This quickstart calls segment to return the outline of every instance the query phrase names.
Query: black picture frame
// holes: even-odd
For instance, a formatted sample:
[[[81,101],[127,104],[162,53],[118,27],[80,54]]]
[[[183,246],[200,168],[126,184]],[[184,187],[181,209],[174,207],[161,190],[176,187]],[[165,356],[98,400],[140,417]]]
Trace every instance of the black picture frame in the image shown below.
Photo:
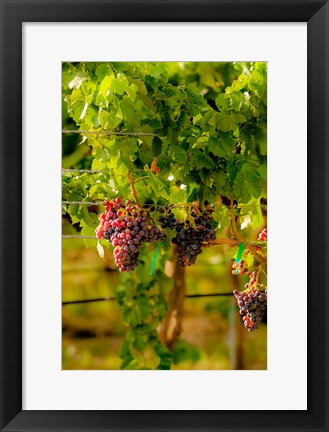
[[[1,0],[1,168],[0,172],[1,184],[1,331],[0,335],[1,347],[0,365],[1,401],[0,426],[2,431],[149,431],[280,431],[329,431],[328,410],[329,402],[328,381],[328,287],[328,187],[329,159],[328,155],[329,57],[329,2],[321,0],[262,0],[223,0],[152,1],[99,1],[64,1]],[[308,110],[308,186],[307,190],[308,210],[307,242],[308,248],[308,379],[308,409],[304,411],[86,411],[22,411],[22,239],[21,235],[22,163],[22,22],[51,22],[284,22],[307,22],[308,78],[307,98]],[[242,399],[242,395],[237,395],[237,407]],[[306,231],[295,235],[306,236]],[[16,227],[14,231],[7,227]]]

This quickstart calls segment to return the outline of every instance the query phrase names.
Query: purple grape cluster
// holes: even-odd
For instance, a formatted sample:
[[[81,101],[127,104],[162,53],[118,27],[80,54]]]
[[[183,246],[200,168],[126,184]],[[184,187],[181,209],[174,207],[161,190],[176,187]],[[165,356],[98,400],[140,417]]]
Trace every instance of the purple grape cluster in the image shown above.
[[[115,200],[105,202],[105,213],[101,214],[100,219],[100,223],[96,230],[96,235],[98,239],[104,238],[109,240],[114,248],[114,254],[115,262],[121,272],[130,271],[135,269],[138,263],[140,249],[144,242],[162,241],[166,235],[157,227],[153,223],[144,213],[143,209],[139,208],[128,200],[123,204],[118,196]]]
[[[193,222],[191,223],[189,219],[184,222],[176,222],[175,227],[177,234],[171,241],[176,244],[179,260],[179,264],[183,267],[193,265],[196,261],[197,257],[202,251],[202,245],[207,241],[216,239],[215,231],[212,225],[212,216],[207,212],[197,213],[193,210],[190,215]]]
[[[258,289],[251,288],[241,292],[237,290],[234,290],[233,293],[237,301],[239,308],[239,312],[241,316],[242,314],[244,324],[246,329],[250,332],[258,328],[263,319],[267,309],[267,291],[263,292]]]
[[[176,226],[177,221],[174,214],[172,212],[170,206],[164,206],[159,209],[160,216],[158,220],[161,224],[162,229],[163,228],[169,228],[172,230],[174,230]]]

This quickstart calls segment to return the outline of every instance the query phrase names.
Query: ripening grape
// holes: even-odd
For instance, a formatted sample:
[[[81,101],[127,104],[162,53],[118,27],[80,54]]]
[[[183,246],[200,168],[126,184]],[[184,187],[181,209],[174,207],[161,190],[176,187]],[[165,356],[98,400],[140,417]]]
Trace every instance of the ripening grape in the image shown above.
[[[267,240],[267,228],[264,228],[260,234],[259,233],[258,240],[261,241],[266,242]]]
[[[116,264],[121,272],[134,270],[138,263],[140,249],[144,242],[162,241],[165,237],[165,234],[144,214],[144,210],[139,208],[128,200],[123,204],[118,196],[115,200],[107,201],[104,203],[106,212],[100,215],[100,223],[96,230],[96,235],[98,239],[104,238],[109,240],[114,248],[113,252]]]
[[[238,262],[236,261],[233,262],[232,267],[232,274],[243,275],[244,273],[248,273],[248,269],[244,260],[243,259]]]

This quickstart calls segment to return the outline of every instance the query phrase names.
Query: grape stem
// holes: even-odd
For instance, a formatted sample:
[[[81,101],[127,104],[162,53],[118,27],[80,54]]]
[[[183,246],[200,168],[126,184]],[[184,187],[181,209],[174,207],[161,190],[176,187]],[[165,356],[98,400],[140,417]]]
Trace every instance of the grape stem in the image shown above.
[[[131,192],[134,198],[135,202],[138,207],[141,207],[141,205],[137,196],[136,190],[134,185],[134,181],[129,172],[128,171],[127,176],[130,186]]]
[[[267,274],[264,269],[261,268],[260,271],[263,273],[266,278],[267,278]]]
[[[263,284],[257,283],[257,287],[258,285],[259,287],[267,289],[267,288],[268,287]]]
[[[261,264],[257,267],[256,272],[257,272],[256,277],[256,284],[258,284],[258,281],[259,275],[262,269],[262,265]]]
[[[134,184],[140,181],[151,177],[149,176],[141,176],[143,177],[139,177],[133,180],[133,182]]]

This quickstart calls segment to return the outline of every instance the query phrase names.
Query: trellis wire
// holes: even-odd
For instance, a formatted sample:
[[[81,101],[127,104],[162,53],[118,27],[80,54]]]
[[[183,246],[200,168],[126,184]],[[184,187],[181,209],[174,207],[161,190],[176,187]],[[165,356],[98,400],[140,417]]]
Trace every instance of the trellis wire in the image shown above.
[[[77,304],[89,303],[105,301],[113,301],[117,300],[117,297],[113,296],[107,296],[109,297],[104,297],[88,299],[82,299],[62,302],[62,306]],[[234,294],[231,292],[227,292],[223,293],[217,293],[195,294],[191,294],[185,295],[185,298],[193,298],[214,297],[222,297],[231,296]],[[133,298],[134,300],[138,297],[134,296]],[[150,298],[155,298],[151,296],[150,296]]]
[[[80,274],[83,273],[105,273],[103,274],[110,273],[115,273],[118,271],[114,268],[104,267],[84,267],[80,268],[78,267],[76,268],[62,269],[62,275],[70,275],[78,273]]]
[[[89,206],[96,205],[104,205],[104,202],[96,202],[78,201],[62,201],[62,205],[63,204],[71,205],[69,204],[78,205],[91,205]],[[165,205],[161,204],[155,204],[151,203],[153,204],[142,204],[142,207],[147,207],[145,206],[154,207],[162,207]],[[191,204],[187,204],[185,205],[176,205],[172,208],[184,208],[193,207],[193,205]]]
[[[86,135],[105,135],[126,136],[147,136],[158,137],[158,135],[150,133],[144,132],[124,132],[104,131],[97,131],[77,130],[62,130],[62,133],[66,134],[71,133],[80,133]]]
[[[96,202],[78,201],[62,201],[62,204],[66,204],[68,205],[72,204],[85,205],[91,205],[89,206],[96,205],[104,205],[104,202]],[[142,207],[148,206],[153,207],[162,207],[165,205],[161,204],[155,204],[151,203],[153,204],[142,204]],[[192,206],[193,208],[193,204],[188,204],[186,205],[175,205],[174,208],[187,208]],[[267,204],[261,204],[260,205],[256,205],[253,207],[267,207]]]
[[[69,204],[76,205],[91,205],[89,206],[96,205],[104,205],[104,202],[90,202],[82,201],[84,202],[78,201],[62,201],[62,205],[63,204],[71,205]]]
[[[97,173],[102,173],[106,171],[99,170],[95,170],[79,169],[68,169],[62,168],[62,172],[71,172],[88,173],[92,173],[90,174]]]
[[[62,168],[62,172],[67,173],[71,173],[75,172],[82,173],[88,173],[92,174],[97,173],[106,173],[112,171],[109,169],[97,170],[79,169],[68,169]],[[134,169],[134,172],[143,172],[147,173],[148,172],[143,169]],[[126,176],[122,174],[121,174],[120,176]],[[115,174],[116,177],[119,174]]]
[[[72,239],[76,238],[83,239],[92,239],[97,240],[96,236],[90,236],[74,235],[62,235],[62,238]]]

